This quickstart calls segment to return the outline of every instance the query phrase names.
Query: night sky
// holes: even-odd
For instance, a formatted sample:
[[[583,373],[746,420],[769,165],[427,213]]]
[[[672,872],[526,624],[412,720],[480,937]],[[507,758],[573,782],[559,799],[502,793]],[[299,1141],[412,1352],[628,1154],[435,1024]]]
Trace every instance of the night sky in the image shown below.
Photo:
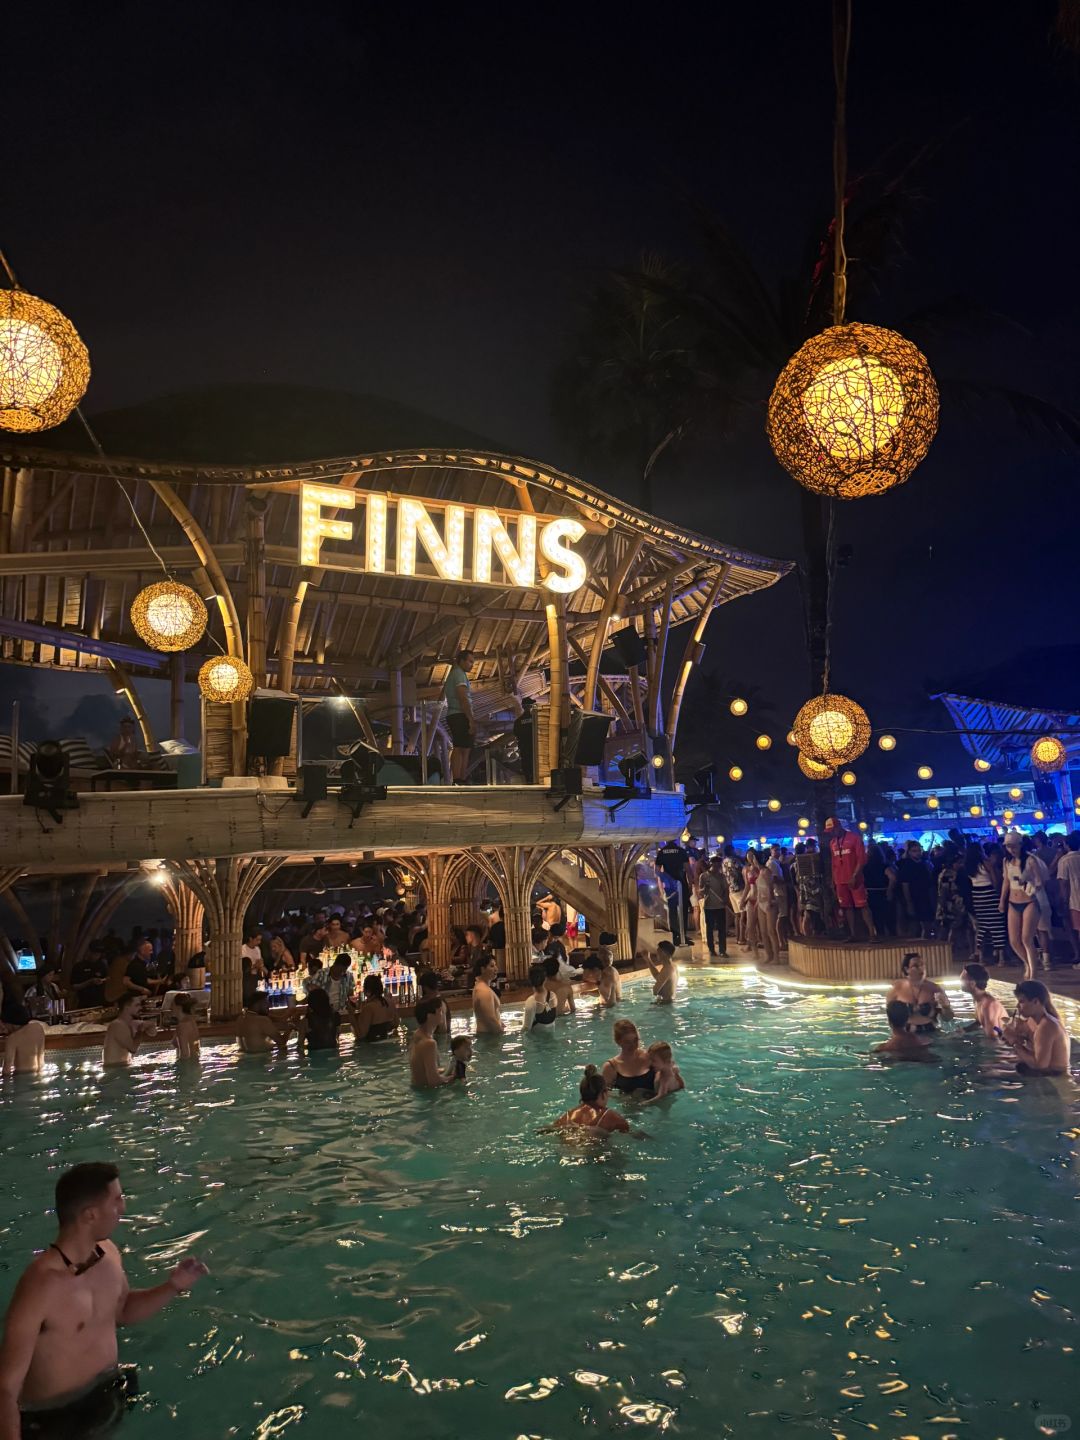
[[[313,4],[298,7],[121,5],[18,7],[6,26],[5,109],[9,118],[0,240],[25,287],[55,301],[75,320],[93,355],[90,414],[206,383],[267,380],[387,396],[486,435],[506,449],[579,471],[609,490],[635,496],[630,477],[584,466],[551,422],[548,381],[589,289],[609,268],[632,263],[643,250],[692,259],[691,201],[711,209],[740,235],[770,279],[796,267],[807,236],[830,215],[832,80],[828,0],[760,7],[622,6],[495,8]],[[850,317],[899,326],[908,311],[962,293],[1018,322],[929,358],[936,369],[1026,391],[1078,411],[1080,63],[1052,38],[1053,4],[925,0],[892,7],[856,0],[850,91],[851,171],[858,173],[900,144],[935,142],[905,239],[908,259],[879,301]],[[840,507],[839,540],[855,550],[837,585],[834,684],[864,700],[877,724],[915,723],[928,680],[981,669],[1035,644],[1075,641],[1078,458],[1017,430],[1002,403],[972,419],[946,412],[930,456],[907,485],[889,497]],[[731,544],[794,557],[798,542],[795,484],[776,465],[757,416],[707,458],[691,457],[656,508]],[[710,625],[708,663],[736,683],[762,685],[786,718],[806,689],[797,583],[790,578],[770,593],[729,607]]]

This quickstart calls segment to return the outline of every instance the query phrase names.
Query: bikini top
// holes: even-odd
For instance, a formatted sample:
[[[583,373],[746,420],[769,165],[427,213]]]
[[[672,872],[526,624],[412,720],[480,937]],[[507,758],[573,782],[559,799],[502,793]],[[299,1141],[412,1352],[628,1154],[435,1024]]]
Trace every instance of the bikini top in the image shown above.
[[[533,1029],[538,1025],[545,1025],[553,1023],[557,1016],[557,1006],[553,1003],[543,1010],[537,1008],[534,1013],[533,1020]]]

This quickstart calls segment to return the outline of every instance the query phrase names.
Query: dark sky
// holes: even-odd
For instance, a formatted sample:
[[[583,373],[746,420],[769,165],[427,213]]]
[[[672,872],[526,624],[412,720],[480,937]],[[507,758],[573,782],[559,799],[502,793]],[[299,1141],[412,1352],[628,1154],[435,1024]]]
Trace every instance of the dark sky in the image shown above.
[[[587,289],[608,267],[631,262],[644,248],[682,257],[694,250],[687,200],[696,198],[734,226],[770,278],[796,265],[807,233],[829,213],[832,86],[828,0],[760,6],[382,7],[311,0],[303,6],[107,4],[17,8],[6,28],[5,109],[9,117],[0,239],[25,285],[64,307],[92,348],[91,413],[206,382],[266,379],[387,395],[491,436],[509,450],[581,469],[548,416],[548,378]],[[897,324],[906,310],[962,291],[1013,317],[1026,329],[930,360],[1080,408],[1076,340],[1080,62],[1052,41],[1053,4],[926,0],[887,6],[856,0],[850,100],[851,166],[856,173],[898,143],[940,140],[937,156],[918,176],[922,200],[906,238],[910,258],[880,310],[854,318]],[[987,666],[1030,643],[1076,639],[1072,595],[1079,513],[1077,461],[1018,433],[1001,408],[972,423],[947,413],[930,456],[908,485],[884,499],[841,507],[839,539],[856,547],[837,589],[834,683],[868,701],[875,721],[901,724],[933,677]],[[756,423],[664,495],[658,509],[719,538],[781,556],[796,552],[795,494]],[[785,715],[805,693],[797,587],[791,579],[769,595],[731,607],[709,627],[709,660],[745,682],[764,683]],[[608,489],[624,488],[624,476],[592,473]]]

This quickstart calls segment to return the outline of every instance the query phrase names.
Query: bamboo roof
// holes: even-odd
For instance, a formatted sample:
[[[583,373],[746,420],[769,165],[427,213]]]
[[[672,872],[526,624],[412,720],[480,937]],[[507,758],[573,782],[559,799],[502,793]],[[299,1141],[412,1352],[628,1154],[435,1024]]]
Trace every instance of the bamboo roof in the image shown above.
[[[215,465],[87,456],[26,447],[18,436],[0,441],[5,503],[0,539],[0,584],[4,587],[0,639],[5,660],[64,669],[94,669],[120,662],[135,675],[167,672],[169,658],[145,649],[132,629],[129,612],[135,593],[163,573],[132,515],[132,506],[168,567],[207,594],[221,590],[213,575],[223,577],[238,615],[246,610],[247,501],[252,495],[265,501],[267,625],[270,683],[276,683],[278,639],[305,580],[295,647],[294,689],[312,692],[379,687],[399,667],[414,675],[418,693],[441,683],[447,658],[462,647],[487,658],[480,677],[540,669],[547,664],[546,591],[445,583],[439,579],[302,569],[297,553],[298,485],[306,480],[512,510],[533,508],[541,516],[573,515],[588,527],[577,548],[589,565],[589,583],[567,599],[567,627],[572,640],[587,650],[603,612],[608,583],[633,545],[640,547],[619,595],[615,627],[627,620],[642,629],[662,624],[670,594],[670,626],[694,620],[710,602],[725,603],[776,583],[791,565],[729,546],[645,513],[561,471],[529,460],[475,449],[389,450],[289,464]],[[178,512],[186,511],[219,570],[200,557]],[[191,677],[209,648],[185,657]]]

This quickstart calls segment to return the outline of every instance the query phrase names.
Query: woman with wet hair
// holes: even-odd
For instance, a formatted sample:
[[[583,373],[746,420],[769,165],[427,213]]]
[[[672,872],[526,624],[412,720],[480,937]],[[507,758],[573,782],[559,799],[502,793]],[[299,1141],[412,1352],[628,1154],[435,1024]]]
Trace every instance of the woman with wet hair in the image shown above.
[[[580,1104],[563,1114],[554,1124],[555,1129],[581,1128],[595,1133],[630,1132],[629,1122],[619,1113],[608,1109],[608,1087],[603,1075],[595,1066],[589,1065],[585,1070],[579,1088]]]

